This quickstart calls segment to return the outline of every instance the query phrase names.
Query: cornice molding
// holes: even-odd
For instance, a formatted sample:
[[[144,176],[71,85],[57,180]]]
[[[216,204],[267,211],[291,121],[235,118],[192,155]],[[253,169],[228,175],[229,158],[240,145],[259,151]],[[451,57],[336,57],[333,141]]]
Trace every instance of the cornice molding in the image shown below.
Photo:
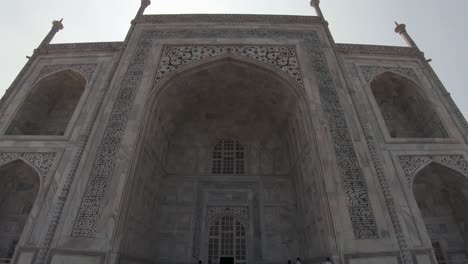
[[[91,42],[87,43],[70,43],[52,44],[48,45],[46,49],[48,52],[51,51],[75,51],[73,50],[82,51],[115,51],[119,49],[123,46],[123,42]]]
[[[334,49],[339,52],[346,53],[355,53],[371,55],[397,56],[416,57],[420,57],[424,54],[415,48],[394,46],[376,45],[349,44],[345,43],[339,43],[334,45]]]
[[[191,24],[195,22],[204,23],[226,23],[245,24],[249,23],[268,24],[321,24],[324,22],[320,17],[312,16],[299,16],[277,15],[258,15],[236,14],[177,14],[173,15],[144,15],[135,20],[136,23],[151,23],[166,24],[175,23],[173,24],[187,23]]]

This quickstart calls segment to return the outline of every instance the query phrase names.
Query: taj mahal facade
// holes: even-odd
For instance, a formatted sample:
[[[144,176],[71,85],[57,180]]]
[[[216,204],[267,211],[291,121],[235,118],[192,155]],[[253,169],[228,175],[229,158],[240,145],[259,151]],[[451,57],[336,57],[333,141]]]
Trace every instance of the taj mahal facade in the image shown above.
[[[301,263],[376,264],[468,264],[468,123],[402,23],[395,30],[409,45],[402,47],[335,43],[317,0],[311,1],[317,16],[249,15],[144,15],[150,0],[143,0],[123,42],[51,44],[54,35],[63,29],[62,21],[54,21],[51,29],[0,101],[0,263],[27,264],[184,264],[194,263],[278,264],[301,258]]]

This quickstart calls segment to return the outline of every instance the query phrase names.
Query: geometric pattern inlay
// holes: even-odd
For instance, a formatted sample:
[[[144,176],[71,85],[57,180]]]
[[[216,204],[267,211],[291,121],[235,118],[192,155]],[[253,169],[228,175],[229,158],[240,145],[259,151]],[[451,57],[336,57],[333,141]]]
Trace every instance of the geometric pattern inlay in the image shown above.
[[[118,149],[128,121],[128,116],[135,98],[137,87],[139,86],[143,72],[143,66],[150,48],[153,38],[152,34],[144,33],[139,42],[139,44],[125,75],[122,84],[118,97],[116,100],[102,140],[99,149],[79,210],[72,234],[72,236],[94,238],[96,226],[104,207],[106,195],[116,161],[116,154]]]
[[[245,225],[249,224],[248,223],[249,216],[247,207],[208,207],[207,220],[207,224],[210,224],[215,220],[222,216],[226,215],[230,215],[234,216]]]
[[[403,155],[397,157],[403,170],[408,184],[411,186],[411,184],[416,173],[420,168],[427,164],[432,162],[436,162],[443,165],[456,170],[468,176],[468,163],[463,155]]]
[[[116,157],[122,137],[127,126],[129,113],[133,104],[143,73],[144,65],[154,40],[173,38],[186,39],[230,37],[231,38],[272,38],[284,40],[296,39],[302,41],[308,49],[319,85],[321,105],[329,126],[333,138],[335,153],[337,157],[339,168],[344,181],[347,202],[356,239],[374,239],[378,237],[376,224],[363,175],[352,140],[334,82],[322,49],[322,45],[316,32],[275,31],[271,30],[211,30],[189,31],[171,31],[151,31],[143,32],[124,78],[109,120],[104,133],[93,168],[84,193],[72,233],[73,236],[93,238],[96,234],[96,228],[106,201],[106,196],[116,162]],[[269,49],[292,56],[291,50],[284,47],[266,47]],[[296,64],[298,58],[288,58],[289,63]],[[297,68],[296,81],[302,79]],[[161,63],[168,63],[163,61],[166,55],[162,54]],[[159,72],[161,80],[166,73]],[[171,49],[180,49],[184,47],[167,47]],[[242,46],[237,50],[244,50],[248,47]],[[262,50],[262,47],[256,47],[251,51],[258,49]],[[199,51],[202,47],[192,47]],[[158,82],[158,72],[154,83]],[[287,62],[283,58],[279,62]],[[291,72],[295,72],[293,67]]]
[[[275,67],[287,74],[303,87],[303,83],[297,58],[295,48],[288,46],[166,46],[164,49],[159,68],[156,74],[155,85],[160,81],[168,74],[185,65],[198,61],[213,57],[229,54],[250,58]]]
[[[370,81],[375,77],[385,72],[392,72],[400,74],[418,83],[417,79],[418,80],[417,76],[413,69],[409,68],[396,67],[376,66],[372,66],[368,65],[370,66],[360,66],[361,70],[362,73],[365,78],[366,82]]]
[[[35,166],[37,170],[41,173],[41,177],[44,178],[47,174],[51,167],[56,156],[56,153],[32,153],[10,152],[0,152],[0,166],[8,163],[15,160],[23,159],[29,162]]]
[[[344,180],[344,186],[348,207],[351,217],[355,238],[360,239],[374,239],[378,238],[377,228],[361,166],[360,166],[342,106],[341,105],[335,85],[322,50],[318,36],[305,39],[305,42],[311,52],[312,61],[319,86],[321,106],[326,116],[334,142],[335,155],[337,156],[338,165]]]

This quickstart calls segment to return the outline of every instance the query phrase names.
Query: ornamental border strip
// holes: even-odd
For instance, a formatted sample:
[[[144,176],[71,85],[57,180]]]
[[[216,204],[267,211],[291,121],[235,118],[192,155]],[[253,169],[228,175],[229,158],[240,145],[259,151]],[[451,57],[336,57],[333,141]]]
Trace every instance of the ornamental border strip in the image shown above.
[[[27,161],[35,167],[40,173],[43,180],[46,177],[49,171],[52,166],[56,156],[56,153],[52,152],[0,152],[0,167],[14,161],[23,159]]]
[[[238,38],[253,37],[266,39],[271,38],[286,40],[292,38],[300,39],[310,53],[315,73],[319,86],[322,108],[330,128],[334,143],[334,148],[341,174],[344,180],[348,207],[354,232],[356,239],[378,239],[376,222],[371,206],[362,170],[360,166],[344,113],[318,36],[317,32],[298,32],[271,30],[201,30],[199,31],[147,31],[142,33],[133,57],[122,82],[121,87],[105,131],[104,137],[99,147],[98,154],[84,193],[72,233],[74,237],[94,238],[96,234],[96,228],[106,201],[107,189],[112,179],[118,149],[127,125],[129,113],[132,107],[143,73],[146,59],[154,40],[168,38],[208,38],[223,37]]]
[[[429,164],[435,162],[457,171],[468,177],[468,162],[463,155],[459,154],[457,155],[399,155],[398,160],[403,171],[405,175],[406,181],[410,187],[416,175],[419,170]]]
[[[89,42],[87,43],[66,43],[54,44],[50,44],[46,47],[47,51],[61,51],[78,50],[82,50],[109,51],[107,50],[113,51],[117,50],[124,46],[124,42]]]
[[[212,22],[229,24],[238,23],[244,24],[249,23],[274,24],[305,24],[309,25],[315,23],[323,23],[323,19],[316,16],[305,16],[283,15],[256,15],[234,14],[182,14],[178,15],[146,15],[138,17],[134,22],[151,23],[159,23],[163,24],[187,22],[188,23],[201,23]]]
[[[334,49],[339,52],[346,53],[353,53],[386,56],[402,56],[419,57],[423,54],[417,49],[409,47],[396,46],[374,45],[353,44],[345,43],[338,43],[334,45]]]

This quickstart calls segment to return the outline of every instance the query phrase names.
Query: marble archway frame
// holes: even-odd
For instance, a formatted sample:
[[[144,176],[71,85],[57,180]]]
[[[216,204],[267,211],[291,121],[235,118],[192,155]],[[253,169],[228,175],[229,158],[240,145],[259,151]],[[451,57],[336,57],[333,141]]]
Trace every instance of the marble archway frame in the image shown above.
[[[403,170],[405,178],[409,187],[412,188],[412,184],[415,177],[421,170],[430,164],[434,162],[455,170],[468,177],[468,162],[463,155],[404,155],[398,156],[398,160],[400,163],[400,165]]]
[[[417,84],[420,85],[420,83],[416,73],[415,72],[412,68],[402,67],[381,66],[373,65],[362,65],[359,67],[364,78],[367,83],[369,83],[373,80],[378,76],[386,72],[391,72],[405,77],[413,81]]]
[[[52,65],[47,65],[42,68],[37,77],[35,81],[35,83],[46,77],[62,71],[69,70],[71,70],[81,74],[86,80],[89,83],[95,72],[97,67],[97,64],[56,64]]]
[[[295,46],[232,46],[228,45],[206,46],[190,46],[184,45],[182,46],[165,46],[162,53],[162,57],[154,81],[154,86],[170,74],[183,66],[208,59],[227,55],[244,57],[255,60],[273,67],[281,71],[295,81],[302,87],[304,87],[302,75],[297,57]]]
[[[103,139],[99,147],[98,153],[82,199],[72,233],[74,237],[94,238],[97,232],[96,228],[107,200],[108,187],[113,179],[113,173],[117,159],[117,153],[127,126],[129,114],[132,108],[144,71],[144,66],[154,42],[158,40],[175,38],[183,39],[218,38],[242,38],[277,39],[285,42],[291,39],[297,39],[307,51],[312,62],[313,72],[317,81],[323,115],[329,126],[339,170],[344,182],[344,191],[354,233],[356,239],[378,239],[377,226],[362,169],[360,165],[348,125],[323,48],[323,44],[320,40],[317,32],[312,31],[246,30],[200,30],[198,31],[149,31],[143,32],[127,70],[123,77],[119,93],[105,130]],[[254,56],[256,50],[267,50],[273,46],[268,45],[264,46],[254,46],[254,52],[247,56]],[[176,51],[174,58],[183,60],[185,55],[194,55]],[[290,74],[296,70],[287,67],[279,69]],[[288,46],[273,47],[277,53]],[[245,54],[232,49],[233,55]],[[389,202],[388,206],[390,210],[394,210],[393,204]],[[215,46],[220,52],[224,49],[220,46]],[[293,65],[297,58],[288,61]],[[292,78],[298,81],[298,74]],[[171,68],[161,70],[171,72]],[[157,83],[158,72],[156,73],[155,82]],[[246,46],[242,46],[241,50],[246,50]],[[286,60],[279,59],[281,63]],[[383,185],[388,184],[382,180]],[[194,48],[183,48],[190,50]],[[392,219],[398,221],[397,217]],[[398,222],[393,223],[398,226]]]
[[[56,153],[43,153],[21,152],[0,152],[0,166],[2,166],[17,160],[21,160],[32,166],[39,174],[41,177],[41,181],[43,181],[47,175],[49,171],[52,166],[56,156]]]

